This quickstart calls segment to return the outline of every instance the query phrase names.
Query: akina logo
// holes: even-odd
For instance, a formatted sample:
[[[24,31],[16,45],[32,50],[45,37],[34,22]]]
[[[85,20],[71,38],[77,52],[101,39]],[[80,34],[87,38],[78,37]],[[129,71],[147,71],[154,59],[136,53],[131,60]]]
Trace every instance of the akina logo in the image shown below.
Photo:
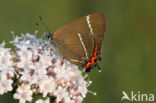
[[[123,97],[122,95],[121,101],[124,101],[128,100],[126,101],[139,102],[144,102],[142,101],[146,102],[150,103],[148,102],[153,102],[154,100],[154,94],[152,93],[147,94],[145,93],[141,93],[140,91],[136,92],[132,91],[129,93],[124,92],[126,91],[122,91]]]

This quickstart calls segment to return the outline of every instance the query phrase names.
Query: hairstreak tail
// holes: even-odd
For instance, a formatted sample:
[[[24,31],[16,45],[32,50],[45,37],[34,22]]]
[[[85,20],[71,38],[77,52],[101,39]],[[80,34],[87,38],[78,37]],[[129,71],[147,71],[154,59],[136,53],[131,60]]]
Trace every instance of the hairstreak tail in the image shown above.
[[[52,45],[53,45],[57,48],[59,53],[68,60],[72,63],[79,66],[83,67],[86,71],[86,72],[90,72],[91,69],[97,66],[100,70],[100,67],[98,66],[98,62],[101,61],[101,57],[102,43],[104,36],[106,25],[106,23],[104,15],[101,13],[94,13],[80,18],[72,22],[65,25],[57,30],[54,34],[55,35],[50,34],[49,38],[51,41]]]

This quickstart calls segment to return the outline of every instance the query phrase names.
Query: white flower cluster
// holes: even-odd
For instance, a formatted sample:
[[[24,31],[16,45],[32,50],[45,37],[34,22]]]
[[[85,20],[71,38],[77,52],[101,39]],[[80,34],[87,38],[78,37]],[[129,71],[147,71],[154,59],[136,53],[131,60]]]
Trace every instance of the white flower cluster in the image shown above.
[[[48,40],[38,39],[37,40],[36,36],[28,33],[25,36],[24,34],[20,37],[15,37],[13,41],[10,42],[16,47],[16,48],[14,52],[9,49],[4,47],[5,43],[3,42],[0,46],[0,94],[2,95],[5,93],[12,91],[16,89],[14,94],[13,95],[14,98],[19,100],[20,103],[26,103],[27,101],[31,102],[33,99],[35,94],[36,95],[42,95],[43,100],[41,99],[37,100],[36,103],[50,103],[50,98],[55,98],[55,103],[81,103],[86,96],[87,92],[88,92],[87,88],[90,84],[91,82],[85,80],[85,77],[82,76],[82,72],[79,70],[77,66],[70,64],[67,60],[63,59],[62,58],[61,56],[52,50],[51,45],[50,45]]]

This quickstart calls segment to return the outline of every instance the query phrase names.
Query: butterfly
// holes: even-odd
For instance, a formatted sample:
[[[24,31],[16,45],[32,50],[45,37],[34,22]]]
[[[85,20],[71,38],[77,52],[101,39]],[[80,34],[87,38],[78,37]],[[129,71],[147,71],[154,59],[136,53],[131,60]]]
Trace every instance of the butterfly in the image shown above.
[[[100,68],[98,64],[100,60],[101,62],[102,43],[104,36],[106,27],[106,23],[105,16],[102,14],[104,13],[93,13],[86,16],[82,17],[63,26],[56,30],[56,31],[53,35],[49,35],[49,38],[53,46],[57,48],[59,53],[65,58],[73,64],[80,66],[84,68],[86,72],[90,72],[92,69],[93,68],[97,66],[100,70]]]

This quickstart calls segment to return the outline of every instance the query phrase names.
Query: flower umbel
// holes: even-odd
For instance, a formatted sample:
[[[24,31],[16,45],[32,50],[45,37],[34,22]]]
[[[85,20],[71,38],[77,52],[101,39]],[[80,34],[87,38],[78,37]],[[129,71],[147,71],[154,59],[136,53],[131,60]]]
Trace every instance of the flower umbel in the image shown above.
[[[81,103],[86,96],[88,90],[87,88],[90,83],[89,81],[86,81],[78,67],[72,64],[66,60],[61,57],[52,47],[48,40],[38,39],[37,39],[35,35],[27,33],[26,35],[22,34],[21,37],[16,36],[11,42],[15,47],[14,53],[10,48],[5,48],[5,43],[3,42],[0,46],[0,94],[3,95],[3,94],[11,91],[16,88],[17,88],[14,94],[14,98],[19,100],[19,103],[26,103],[27,101],[31,102],[33,99],[35,95],[42,95],[42,99],[38,99],[35,103],[49,103],[53,102],[58,103]],[[50,101],[51,99],[49,98],[55,98],[54,101]]]

